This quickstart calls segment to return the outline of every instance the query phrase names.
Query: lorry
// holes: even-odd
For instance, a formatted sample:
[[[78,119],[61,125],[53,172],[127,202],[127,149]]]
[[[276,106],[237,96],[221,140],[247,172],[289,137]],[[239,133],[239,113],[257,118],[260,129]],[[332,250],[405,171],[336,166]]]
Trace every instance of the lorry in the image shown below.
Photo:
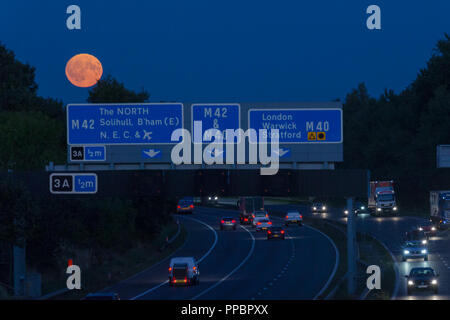
[[[391,179],[391,181],[370,181],[370,191],[368,201],[368,206],[369,210],[372,215],[380,215],[386,213],[392,214],[393,215],[398,213],[398,209],[396,201],[395,193],[394,188],[394,183]]]
[[[450,221],[450,191],[430,191],[430,219],[432,223],[436,226],[441,229],[448,228]]]
[[[237,206],[240,213],[240,223],[243,224],[251,224],[252,222],[252,214],[256,211],[264,211],[264,201],[263,197],[240,197],[238,201],[237,202]]]

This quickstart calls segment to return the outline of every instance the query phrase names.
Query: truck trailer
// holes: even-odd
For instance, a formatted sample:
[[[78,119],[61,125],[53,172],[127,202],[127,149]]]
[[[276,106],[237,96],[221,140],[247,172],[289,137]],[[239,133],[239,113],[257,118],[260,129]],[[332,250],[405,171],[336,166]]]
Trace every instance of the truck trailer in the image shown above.
[[[251,224],[252,222],[252,216],[253,212],[258,211],[264,211],[264,201],[263,197],[240,197],[237,203],[238,208],[240,212],[240,223],[243,224]]]
[[[430,219],[432,223],[436,226],[441,229],[448,228],[450,221],[450,191],[430,191]]]

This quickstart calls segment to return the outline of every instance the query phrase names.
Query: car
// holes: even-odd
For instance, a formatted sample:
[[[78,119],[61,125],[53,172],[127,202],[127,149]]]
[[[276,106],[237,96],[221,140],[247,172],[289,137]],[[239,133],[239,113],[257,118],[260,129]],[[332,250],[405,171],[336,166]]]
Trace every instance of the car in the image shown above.
[[[267,231],[267,240],[269,240],[273,238],[279,238],[284,240],[285,238],[285,230],[281,227],[277,227],[271,226]]]
[[[313,204],[311,208],[311,209],[313,213],[321,213],[326,212],[327,208],[327,207],[324,203],[320,203],[318,202]]]
[[[353,213],[354,211],[355,215],[362,214],[368,214],[369,212],[367,207],[368,206],[361,202],[357,202],[353,208]],[[343,208],[345,209],[343,211],[344,215],[348,215],[348,211],[349,212],[347,208]]]
[[[272,222],[267,218],[255,218],[256,222],[255,226],[256,230],[256,231],[267,230],[272,226]]]
[[[120,300],[118,293],[112,292],[101,292],[99,293],[90,293],[85,297],[81,300]]]
[[[422,231],[424,232],[427,237],[431,236],[435,236],[437,233],[437,227],[433,225],[420,225],[417,230]]]
[[[220,229],[223,230],[226,228],[231,228],[234,230],[236,230],[236,221],[234,218],[230,217],[225,217],[221,219],[220,224]]]
[[[297,224],[300,226],[304,225],[303,224],[303,216],[297,211],[288,211],[285,216],[284,221],[285,225],[287,226],[291,224]]]
[[[407,261],[407,259],[411,259],[422,258],[425,260],[423,261],[428,261],[428,250],[426,246],[420,241],[407,241],[403,244],[402,249],[402,261]]]
[[[368,208],[366,203],[360,202],[356,202],[354,206],[354,211],[356,215],[361,214],[367,214],[369,213]]]
[[[419,241],[424,245],[426,245],[428,241],[428,238],[424,231],[418,230],[411,230],[413,231],[406,232],[405,235],[404,240],[407,241]]]
[[[254,211],[252,214],[252,219],[259,218],[269,218],[268,212],[266,211]]]
[[[438,280],[439,274],[436,274],[432,268],[428,267],[417,267],[411,269],[410,274],[405,276],[407,280],[407,294],[410,295],[413,290],[421,290],[425,289],[432,290],[436,295],[438,292]]]
[[[217,195],[211,195],[207,197],[207,202],[211,204],[218,204],[218,199],[219,199]]]
[[[194,204],[193,200],[187,199],[182,199],[178,202],[177,209],[177,213],[187,213],[192,214],[194,210]]]
[[[242,225],[248,224],[252,224],[252,219],[251,215],[247,214],[243,215],[245,214],[240,214],[239,221],[240,219],[240,224],[244,224]]]
[[[198,285],[200,281],[199,278],[200,273],[199,269],[198,264],[194,257],[175,257],[170,260],[168,271],[168,275],[169,285],[173,286],[177,284],[192,285]]]

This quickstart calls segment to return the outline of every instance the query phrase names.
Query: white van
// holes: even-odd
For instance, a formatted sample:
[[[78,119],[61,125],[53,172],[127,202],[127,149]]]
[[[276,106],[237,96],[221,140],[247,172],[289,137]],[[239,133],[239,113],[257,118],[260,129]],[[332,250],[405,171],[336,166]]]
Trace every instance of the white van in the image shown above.
[[[199,271],[198,264],[194,257],[175,257],[170,260],[168,277],[169,279],[169,285],[172,286],[176,284],[193,285],[199,284],[199,277],[200,273]]]

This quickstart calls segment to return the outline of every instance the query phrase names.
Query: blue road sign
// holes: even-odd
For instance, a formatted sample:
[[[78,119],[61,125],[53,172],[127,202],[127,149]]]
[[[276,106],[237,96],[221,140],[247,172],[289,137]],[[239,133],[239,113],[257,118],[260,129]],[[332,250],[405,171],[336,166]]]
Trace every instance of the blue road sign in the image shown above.
[[[84,151],[84,156],[86,161],[105,161],[106,159],[106,153],[105,146],[85,146]]]
[[[74,192],[77,193],[96,193],[97,191],[97,176],[94,174],[85,174],[81,175],[75,174],[74,177]]]
[[[319,108],[317,109],[250,109],[248,113],[249,117],[249,128],[254,128],[259,136],[259,129],[267,129],[267,141],[270,142],[270,138],[272,134],[271,129],[279,129],[279,144],[319,143],[342,143],[343,139],[342,110],[338,108],[332,109]],[[251,139],[252,143],[258,142]]]
[[[240,104],[193,104],[191,112],[192,114],[192,124],[191,122],[192,130],[192,140],[196,143],[201,143],[203,142],[208,143],[212,140],[202,140],[204,132],[210,129],[217,129],[222,131],[224,142],[226,139],[226,129],[231,129],[235,130],[240,128]],[[195,132],[194,125],[194,121],[202,121],[202,136]]]
[[[145,104],[73,104],[67,106],[67,141],[68,145],[92,145],[99,144],[103,145],[160,144],[175,144],[180,141],[171,141],[172,132],[183,127],[183,105],[180,103],[149,103]]]
[[[162,157],[162,151],[159,149],[143,149],[142,152],[142,158],[145,159],[158,159]]]

